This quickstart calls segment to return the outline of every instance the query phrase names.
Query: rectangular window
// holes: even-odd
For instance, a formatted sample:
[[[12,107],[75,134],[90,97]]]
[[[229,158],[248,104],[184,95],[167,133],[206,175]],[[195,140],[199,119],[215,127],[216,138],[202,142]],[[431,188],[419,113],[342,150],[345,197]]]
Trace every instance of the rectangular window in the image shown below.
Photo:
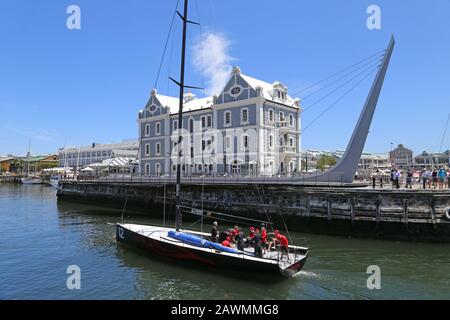
[[[205,117],[201,117],[201,120],[202,128],[206,128],[206,118]]]
[[[271,134],[269,137],[269,148],[272,149],[273,147],[273,137]]]
[[[156,145],[156,154],[159,155],[161,154],[161,145],[162,144],[158,143]]]
[[[208,116],[207,119],[207,125],[208,127],[212,127],[212,116]]]
[[[230,136],[226,136],[225,139],[225,144],[226,150],[231,150],[231,138]]]
[[[225,126],[230,126],[231,124],[231,112],[227,111],[229,112],[225,112],[224,117],[224,122]]]
[[[289,122],[290,126],[294,126],[294,122],[293,117],[291,114],[289,117]]]
[[[206,146],[206,141],[204,140],[202,140],[202,150],[205,150]]]
[[[269,122],[272,123],[274,122],[274,112],[273,110],[269,110]]]
[[[294,145],[294,139],[292,138],[290,138],[289,143],[290,147],[293,147]]]
[[[248,109],[243,109],[242,112],[242,123],[248,123]]]
[[[189,122],[189,127],[190,133],[193,133],[194,131],[194,119],[190,119]]]
[[[178,131],[178,122],[179,121],[175,120],[173,122],[173,131]]]
[[[244,149],[248,149],[249,147],[249,136],[245,136],[247,135],[243,136],[243,145]]]
[[[193,157],[194,159],[194,147],[191,147],[190,154],[192,159]]]

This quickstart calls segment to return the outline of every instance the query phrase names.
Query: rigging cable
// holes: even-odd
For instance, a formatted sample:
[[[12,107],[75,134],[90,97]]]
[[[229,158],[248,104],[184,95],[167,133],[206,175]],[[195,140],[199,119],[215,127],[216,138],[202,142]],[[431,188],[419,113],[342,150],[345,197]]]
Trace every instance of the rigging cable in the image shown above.
[[[340,74],[360,64],[375,57],[385,53],[386,49],[379,51],[376,53],[357,62],[327,77],[300,90],[293,94],[291,95],[293,96],[297,95],[310,89],[326,81],[331,79]]]
[[[197,12],[198,16],[198,20],[200,31],[200,39],[201,47],[200,45],[201,54],[201,58],[204,63],[204,52],[203,37],[203,32],[201,20],[200,16],[200,12],[197,0],[195,0],[195,5]],[[204,64],[203,62],[201,65],[202,83],[202,87],[203,95],[206,96],[205,83],[205,71]]]
[[[303,101],[323,90],[329,87],[343,79],[356,72],[360,70],[365,68],[367,65],[369,69],[370,68],[375,65],[381,62],[381,58],[379,57],[378,56],[376,60],[371,60],[355,69],[350,72],[347,73],[342,76],[331,82],[325,86],[318,89],[303,97],[302,100]]]
[[[294,243],[287,226],[284,219],[283,215],[280,211],[280,216],[282,220],[283,224],[288,236],[289,240],[292,244]],[[264,187],[263,189],[264,194],[265,196]],[[272,226],[272,231],[274,232],[273,228]],[[259,194],[259,191],[258,192]],[[262,199],[261,200],[262,202]],[[273,227],[273,224],[272,225]]]
[[[257,183],[255,183],[255,186],[262,205],[263,205],[264,211],[266,215],[266,219],[267,218],[272,230],[272,234],[274,231],[274,225],[269,214],[268,213],[266,209],[265,204],[259,190]],[[263,189],[264,191],[264,188]]]
[[[443,134],[439,150],[439,152],[442,152],[442,149],[444,142],[448,127],[450,120],[450,114],[449,112],[447,120]]]
[[[174,12],[171,22],[168,34],[166,40],[164,48],[162,57],[160,63],[156,79],[155,83],[154,88],[156,88],[158,83],[162,67],[166,53],[167,47],[169,42],[173,27],[179,3],[179,0],[177,0],[176,6]]]
[[[330,110],[344,98],[360,84],[366,79],[375,71],[377,70],[377,68],[373,70],[370,73],[365,76],[354,85],[339,98],[328,107],[308,124],[302,131],[302,133],[308,129],[310,127],[325,114]]]
[[[353,77],[331,91],[324,96],[319,99],[310,105],[303,109],[303,112],[307,111],[316,105],[321,102],[334,93],[340,89],[344,87],[359,77],[363,74],[370,70],[372,70],[369,74],[373,72],[372,67],[379,64],[379,61],[377,61],[377,62],[373,64],[366,68],[362,71]]]

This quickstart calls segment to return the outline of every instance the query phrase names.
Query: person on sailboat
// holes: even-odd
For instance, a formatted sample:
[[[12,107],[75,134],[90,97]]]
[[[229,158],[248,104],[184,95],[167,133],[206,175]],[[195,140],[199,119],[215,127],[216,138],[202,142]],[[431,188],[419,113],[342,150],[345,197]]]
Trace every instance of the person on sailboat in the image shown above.
[[[225,247],[233,248],[232,243],[232,241],[230,237],[228,237],[220,244]]]
[[[289,256],[289,252],[288,248],[289,246],[289,242],[286,236],[283,235],[277,230],[274,231],[275,237],[271,243],[269,243],[269,247],[268,251],[270,252],[270,251],[272,247],[276,247],[277,243],[279,243],[281,251],[281,255],[280,259],[281,261],[286,253],[288,261],[289,262],[290,261]]]
[[[219,236],[218,225],[217,221],[215,221],[214,220],[213,225],[211,232],[211,238],[212,242],[217,243],[218,241]]]
[[[255,229],[254,227],[250,227],[249,229],[250,233],[245,242],[246,246],[252,246],[252,242],[255,234]]]
[[[244,249],[244,234],[240,229],[237,235],[236,234],[235,240],[237,247],[238,250],[243,251]]]
[[[262,248],[262,238],[259,229],[256,229],[254,235],[254,236],[252,239],[252,244],[254,248],[254,252],[255,256],[261,258],[263,257]]]
[[[263,254],[265,254],[268,246],[267,237],[267,231],[265,227],[263,226],[261,229],[261,237],[263,252]]]

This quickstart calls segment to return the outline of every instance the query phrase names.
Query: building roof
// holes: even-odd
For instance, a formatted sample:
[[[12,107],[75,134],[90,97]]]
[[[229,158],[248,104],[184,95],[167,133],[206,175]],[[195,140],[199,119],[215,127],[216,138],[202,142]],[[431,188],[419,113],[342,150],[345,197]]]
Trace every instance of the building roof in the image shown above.
[[[74,146],[62,148],[58,151],[61,153],[68,152],[76,152],[81,151],[79,152],[96,151],[101,151],[106,149],[109,150],[119,149],[122,150],[128,150],[133,149],[138,150],[139,146],[139,142],[137,139],[125,140],[121,142],[116,143],[106,144],[94,143],[88,146],[76,147],[72,147]]]
[[[275,92],[274,87],[279,86],[286,88],[281,83],[277,81],[272,84],[266,82],[258,79],[253,78],[249,76],[242,74],[240,74],[243,79],[255,90],[258,88],[261,88],[263,97],[268,100],[285,104],[292,106],[296,106],[295,103],[295,99],[294,99],[288,95],[287,94],[286,100],[282,100],[275,96]]]
[[[272,84],[267,82],[250,77],[241,73],[239,67],[235,67],[233,73],[238,72],[241,77],[255,90],[262,88],[262,97],[267,100],[283,104],[294,107],[298,107],[296,98],[295,100],[287,94],[285,99],[279,99],[274,92],[277,87],[284,88],[287,92],[287,87],[277,81]],[[193,93],[185,93],[185,101],[183,105],[183,112],[195,111],[210,108],[214,105],[214,97],[210,96],[202,98],[197,98]],[[169,108],[170,114],[178,114],[179,110],[179,99],[176,97],[172,97],[165,95],[159,94],[156,89],[152,89],[152,95],[157,98],[163,107]]]
[[[123,167],[138,163],[138,161],[134,158],[125,157],[121,157],[119,158],[112,158],[104,160],[101,162],[88,165],[88,167]]]
[[[27,157],[26,161],[34,162],[38,162],[43,161],[49,158],[53,157],[57,157],[59,156],[55,154],[51,154],[49,155],[45,155],[33,156],[28,159]],[[49,160],[52,161],[54,160]]]
[[[197,98],[189,93],[184,96],[187,96],[191,99],[183,104],[183,112],[194,111],[209,108],[213,105],[213,97]],[[170,111],[170,114],[177,114],[179,110],[179,99],[172,97],[159,94],[156,94],[156,97],[159,101],[164,107],[168,107]]]

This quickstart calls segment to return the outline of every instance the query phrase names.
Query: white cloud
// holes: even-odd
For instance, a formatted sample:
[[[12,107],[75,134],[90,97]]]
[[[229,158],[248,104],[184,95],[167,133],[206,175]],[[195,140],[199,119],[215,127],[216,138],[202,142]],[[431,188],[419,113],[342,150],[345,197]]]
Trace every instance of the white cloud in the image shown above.
[[[230,45],[230,41],[222,34],[211,32],[206,32],[200,37],[192,47],[193,55],[193,64],[196,70],[201,73],[206,77],[206,94],[210,95],[219,94],[229,79],[232,68],[231,61],[235,60],[229,55]]]

